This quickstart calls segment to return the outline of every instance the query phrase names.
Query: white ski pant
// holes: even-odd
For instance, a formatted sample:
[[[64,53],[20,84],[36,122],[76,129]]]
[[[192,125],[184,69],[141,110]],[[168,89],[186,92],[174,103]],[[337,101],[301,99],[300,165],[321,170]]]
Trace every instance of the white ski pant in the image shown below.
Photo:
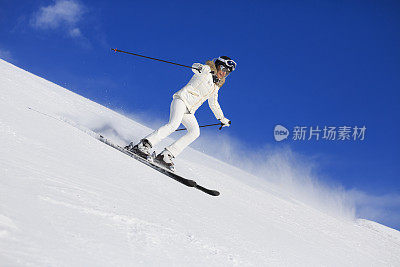
[[[200,136],[200,131],[198,123],[194,115],[190,114],[184,102],[180,99],[177,98],[172,101],[170,108],[170,117],[168,123],[152,133],[145,138],[150,142],[153,147],[177,129],[181,123],[186,127],[187,133],[179,139],[172,144],[166,148],[174,157],[178,156],[183,150],[185,148],[196,139]]]

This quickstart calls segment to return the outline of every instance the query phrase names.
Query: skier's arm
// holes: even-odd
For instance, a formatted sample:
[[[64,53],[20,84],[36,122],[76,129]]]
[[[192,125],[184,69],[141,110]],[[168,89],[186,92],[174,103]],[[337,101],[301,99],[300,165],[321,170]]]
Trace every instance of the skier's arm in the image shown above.
[[[214,114],[217,119],[220,120],[221,120],[225,118],[222,110],[218,102],[218,92],[216,89],[216,92],[208,99],[208,103],[210,108]]]

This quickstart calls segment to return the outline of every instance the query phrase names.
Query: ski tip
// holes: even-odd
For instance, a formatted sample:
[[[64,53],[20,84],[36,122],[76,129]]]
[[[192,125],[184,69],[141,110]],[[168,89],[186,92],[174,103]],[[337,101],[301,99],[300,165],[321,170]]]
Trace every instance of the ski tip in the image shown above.
[[[219,196],[220,194],[221,193],[215,190],[214,190],[209,193],[213,196]]]
[[[210,195],[215,196],[219,196],[220,194],[219,192],[215,190],[211,190],[199,185],[197,185],[194,187]]]

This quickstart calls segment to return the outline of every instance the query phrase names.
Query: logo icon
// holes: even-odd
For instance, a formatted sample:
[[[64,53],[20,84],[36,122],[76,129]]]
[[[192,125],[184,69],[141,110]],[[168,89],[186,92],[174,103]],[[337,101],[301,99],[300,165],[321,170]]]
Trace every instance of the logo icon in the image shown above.
[[[276,125],[274,128],[274,137],[276,141],[281,141],[287,138],[288,138],[289,134],[289,130],[284,127],[285,126],[280,125]]]

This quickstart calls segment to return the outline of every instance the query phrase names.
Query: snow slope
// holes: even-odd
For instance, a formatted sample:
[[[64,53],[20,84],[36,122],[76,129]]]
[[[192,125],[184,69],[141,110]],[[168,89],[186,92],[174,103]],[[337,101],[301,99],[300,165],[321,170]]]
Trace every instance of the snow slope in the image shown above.
[[[188,149],[177,161],[178,172],[193,178],[200,184],[221,191],[220,197],[213,197],[182,185],[94,139],[79,129],[83,127],[100,132],[122,145],[131,140],[137,140],[152,130],[117,113],[54,84],[0,60],[0,266],[135,266],[139,265],[190,266],[376,266],[400,266],[400,235],[398,231],[367,220],[352,221],[330,216],[287,196],[280,188],[238,169],[192,149]]]

